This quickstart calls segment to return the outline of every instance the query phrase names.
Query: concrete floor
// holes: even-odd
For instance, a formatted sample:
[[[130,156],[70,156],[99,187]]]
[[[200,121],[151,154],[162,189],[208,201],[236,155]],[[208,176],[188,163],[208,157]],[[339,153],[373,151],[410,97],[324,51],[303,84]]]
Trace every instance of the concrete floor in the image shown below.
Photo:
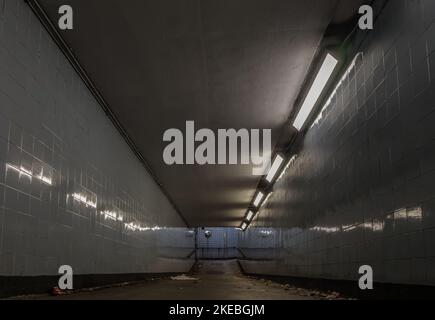
[[[255,300],[259,299],[282,300],[305,300],[324,299],[327,295],[298,288],[283,285],[269,281],[254,278],[243,275],[240,270],[236,260],[210,260],[200,262],[193,273],[178,280],[171,278],[166,278],[150,280],[123,286],[118,286],[90,291],[85,291],[63,296],[51,296],[47,295],[28,297],[23,298],[30,299],[99,299],[140,300],[144,299],[181,300]],[[184,278],[194,278],[192,279],[182,280]]]

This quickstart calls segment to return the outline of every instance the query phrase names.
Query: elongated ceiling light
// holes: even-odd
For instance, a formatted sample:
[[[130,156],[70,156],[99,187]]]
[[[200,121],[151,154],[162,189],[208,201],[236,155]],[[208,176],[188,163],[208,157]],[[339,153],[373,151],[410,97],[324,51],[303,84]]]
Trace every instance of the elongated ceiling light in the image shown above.
[[[249,211],[247,215],[246,220],[251,221],[254,215],[255,214],[251,211]]]
[[[264,196],[264,194],[260,191],[259,191],[255,199],[253,204],[254,204],[255,207],[258,207],[262,200]]]
[[[248,226],[246,222],[244,222],[241,227],[242,230],[245,231],[247,227]]]
[[[334,71],[338,63],[338,60],[328,53],[325,58],[321,67],[308,93],[296,118],[294,121],[293,126],[299,131],[301,130],[310,114],[317,102]]]
[[[269,183],[272,182],[275,176],[282,164],[284,160],[280,155],[277,155],[274,160],[272,165],[267,176],[266,175],[266,179]]]

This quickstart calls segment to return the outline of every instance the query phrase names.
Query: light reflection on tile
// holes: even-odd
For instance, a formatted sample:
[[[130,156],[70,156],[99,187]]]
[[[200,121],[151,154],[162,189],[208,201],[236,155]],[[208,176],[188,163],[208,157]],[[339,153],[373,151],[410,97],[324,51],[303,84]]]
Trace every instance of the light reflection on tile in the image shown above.
[[[34,175],[30,169],[26,169],[26,168],[22,166],[20,167],[15,166],[11,164],[7,163],[6,166],[7,171],[9,169],[13,170],[19,173],[21,177],[22,174],[30,179],[35,178],[40,180],[46,184],[48,185],[52,185],[52,181],[48,176],[44,176],[44,173],[42,172],[38,175]]]
[[[186,236],[188,229],[139,162],[131,156],[131,151],[117,132],[85,85],[28,7],[23,5],[26,21],[14,16],[10,5],[4,8],[9,17],[8,21],[0,19],[2,30],[0,69],[2,83],[0,94],[0,275],[56,275],[60,264],[70,264],[76,274],[163,272],[186,272],[191,268],[194,237]],[[13,33],[19,27],[39,36],[30,41],[26,33]],[[23,44],[11,50],[4,45],[18,42]],[[25,57],[37,57],[37,61],[29,64]],[[14,66],[30,66],[15,71]]]

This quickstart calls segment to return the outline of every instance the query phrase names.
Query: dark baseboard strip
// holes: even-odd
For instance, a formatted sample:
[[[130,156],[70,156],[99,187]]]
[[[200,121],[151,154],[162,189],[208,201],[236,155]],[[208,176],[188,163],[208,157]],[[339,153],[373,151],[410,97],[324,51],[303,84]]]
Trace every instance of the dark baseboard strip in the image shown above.
[[[227,257],[218,257],[214,258],[204,257],[198,257],[197,261],[221,261],[236,260],[240,258],[241,257],[237,257],[229,256]]]
[[[337,280],[306,278],[283,276],[266,275],[254,273],[246,273],[243,268],[242,264],[239,262],[240,268],[245,275],[268,280],[283,284],[287,284],[302,288],[327,292],[328,291],[334,291],[340,293],[343,297],[367,300],[435,300],[435,287],[431,286],[400,284],[379,283],[374,282],[374,290],[360,290],[357,281]]]
[[[50,293],[53,287],[58,286],[59,275],[54,276],[0,276],[0,298],[4,298],[21,295],[39,294]],[[162,278],[182,274],[180,273],[132,273],[128,274],[118,274],[74,275],[73,281],[74,289],[76,290],[114,285],[127,282],[134,282],[146,280],[154,278]]]

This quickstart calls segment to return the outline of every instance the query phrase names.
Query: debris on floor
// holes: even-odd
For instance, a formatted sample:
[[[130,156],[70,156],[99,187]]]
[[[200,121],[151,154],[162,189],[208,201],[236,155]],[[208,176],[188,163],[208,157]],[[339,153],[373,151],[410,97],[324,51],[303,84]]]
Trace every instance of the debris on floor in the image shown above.
[[[65,290],[61,289],[58,287],[53,287],[51,291],[51,295],[56,296],[71,294],[74,292],[71,290]]]
[[[184,274],[181,275],[176,276],[172,276],[171,279],[171,280],[186,281],[198,281],[199,279],[200,278],[196,278],[188,276]]]
[[[298,295],[303,296],[317,297],[318,298],[330,300],[337,300],[347,299],[338,292],[332,291],[323,291],[312,289],[307,289],[288,284],[282,284],[281,286],[284,290],[289,291],[296,292]],[[263,282],[267,280],[261,279],[263,280]]]
[[[290,284],[285,284],[284,286],[283,284],[283,289],[286,290],[294,289],[294,287],[289,285]]]

